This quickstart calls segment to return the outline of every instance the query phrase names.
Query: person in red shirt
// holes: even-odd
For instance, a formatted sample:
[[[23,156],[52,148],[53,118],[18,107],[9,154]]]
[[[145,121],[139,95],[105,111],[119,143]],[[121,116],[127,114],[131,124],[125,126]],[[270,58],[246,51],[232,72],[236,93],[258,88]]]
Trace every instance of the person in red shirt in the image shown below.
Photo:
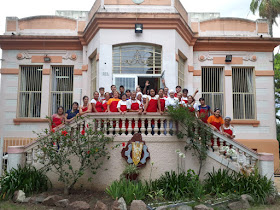
[[[111,93],[107,92],[105,94],[105,100],[102,101],[102,104],[104,112],[108,112],[107,109],[107,104],[110,98],[110,94]]]
[[[51,129],[53,129],[63,124],[64,124],[64,118],[65,120],[64,112],[64,108],[61,106],[59,106],[57,110],[57,113],[52,115],[51,119],[50,128]]]
[[[100,87],[99,90],[99,95],[100,93],[99,97],[99,101],[101,101],[105,100],[105,96],[104,91],[105,93],[105,88],[104,87]]]
[[[119,101],[120,101],[119,96],[119,94],[116,90],[114,93],[114,98],[110,98],[108,102],[107,103],[107,111],[110,112],[118,112],[118,110],[117,106]]]
[[[142,112],[141,103],[140,101],[136,99],[136,92],[132,92],[131,97],[131,98],[132,99],[128,100],[130,109],[129,108],[129,112],[138,112],[140,115]]]
[[[155,91],[156,90],[152,89],[150,91],[150,97],[148,97],[148,100],[146,106],[144,108],[144,114],[146,114],[148,112],[157,112],[158,108],[158,95],[155,95]]]
[[[92,112],[104,112],[104,108],[103,107],[102,102],[103,101],[99,100],[99,94],[96,90],[94,93],[94,99],[91,100],[92,110]]]
[[[224,122],[224,123],[221,127],[221,132],[222,130],[223,134],[227,136],[227,137],[232,139],[235,138],[235,133],[234,128],[231,124],[231,118],[229,117],[225,117]]]
[[[121,112],[119,113],[124,114],[130,109],[128,99],[127,101],[127,97],[124,93],[124,95],[122,95],[122,99],[118,102],[117,106],[118,112]]]
[[[210,106],[205,104],[205,100],[204,98],[200,98],[199,101],[201,105],[198,106],[199,110],[199,118],[205,123],[207,123],[208,118],[210,113],[213,114],[214,114],[211,109]]]
[[[89,98],[88,96],[84,96],[83,99],[83,106],[80,106],[79,113],[80,117],[81,116],[87,113],[90,113],[92,110],[91,104],[89,102]]]
[[[163,114],[165,110],[165,102],[166,98],[164,98],[163,91],[164,91],[161,87],[158,93],[158,109],[161,114]]]
[[[181,93],[181,86],[177,85],[179,86],[176,86],[176,94],[175,92],[174,96],[177,97],[177,94],[180,93]]]

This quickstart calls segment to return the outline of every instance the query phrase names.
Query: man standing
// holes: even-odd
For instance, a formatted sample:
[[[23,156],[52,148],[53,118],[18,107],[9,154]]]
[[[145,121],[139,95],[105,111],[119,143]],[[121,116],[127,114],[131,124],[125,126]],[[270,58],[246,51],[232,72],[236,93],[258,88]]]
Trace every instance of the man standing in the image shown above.
[[[113,98],[114,96],[114,92],[116,92],[116,86],[115,85],[111,85],[111,90],[112,92],[110,94],[110,98]]]

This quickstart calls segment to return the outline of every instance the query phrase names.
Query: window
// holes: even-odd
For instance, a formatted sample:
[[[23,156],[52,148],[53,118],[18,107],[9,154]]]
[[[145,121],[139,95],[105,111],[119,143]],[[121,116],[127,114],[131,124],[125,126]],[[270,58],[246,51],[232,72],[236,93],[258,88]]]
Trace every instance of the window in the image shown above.
[[[91,60],[91,87],[92,91],[96,91],[97,83],[97,69],[96,56],[94,56]],[[93,96],[93,93],[92,94]]]
[[[73,96],[73,66],[52,66],[52,77],[51,98],[51,114],[52,114],[56,113],[58,106],[63,106],[65,111],[72,108]]]
[[[247,68],[241,67],[243,68],[232,68],[232,73],[233,95],[233,118],[236,119],[255,119],[255,90],[254,73],[254,69],[252,68]]]
[[[185,60],[180,56],[179,55],[178,70],[178,85],[182,87],[183,89],[184,87],[184,79],[185,73],[184,75],[185,67]]]
[[[161,74],[162,70],[161,63],[162,65],[162,50],[161,46],[145,45],[123,45],[119,46],[113,46],[113,73],[118,74]]]
[[[202,67],[202,95],[205,99],[206,104],[208,104],[211,108],[213,111],[215,108],[219,108],[223,114],[224,109],[224,71],[223,67]]]
[[[21,66],[20,73],[20,82],[18,106],[19,107],[18,111],[19,111],[18,115],[19,117],[40,118],[41,114],[41,107],[42,75],[42,66]]]

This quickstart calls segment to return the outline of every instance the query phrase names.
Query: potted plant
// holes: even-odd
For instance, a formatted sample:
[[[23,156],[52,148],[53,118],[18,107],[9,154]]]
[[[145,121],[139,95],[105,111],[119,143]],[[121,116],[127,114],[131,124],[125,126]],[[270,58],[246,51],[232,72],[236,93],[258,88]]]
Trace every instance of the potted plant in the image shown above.
[[[126,179],[131,180],[136,180],[139,174],[139,170],[138,167],[133,164],[130,164],[126,166],[122,174]]]

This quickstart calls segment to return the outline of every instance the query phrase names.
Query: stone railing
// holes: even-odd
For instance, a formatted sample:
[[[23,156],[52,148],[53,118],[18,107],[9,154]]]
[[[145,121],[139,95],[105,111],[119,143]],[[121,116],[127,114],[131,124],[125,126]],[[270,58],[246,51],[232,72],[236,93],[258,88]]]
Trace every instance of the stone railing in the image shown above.
[[[154,136],[158,136],[166,138],[176,138],[176,132],[180,129],[177,123],[172,121],[169,115],[161,115],[158,113],[149,113],[145,115],[139,115],[136,113],[127,113],[123,115],[116,113],[100,113],[96,114],[92,113],[84,116],[84,118],[65,126],[68,126],[72,128],[77,128],[81,130],[88,126],[86,124],[90,124],[98,131],[103,130],[107,135],[114,136],[131,136],[135,133],[140,133],[147,138],[151,138]],[[218,132],[210,128],[212,131],[212,142],[209,142],[208,146],[209,150],[208,155],[225,166],[229,167],[233,170],[238,171],[242,168],[249,171],[252,171],[259,159],[259,154],[234,140],[229,138]],[[40,152],[39,143],[35,142],[26,146],[24,150],[26,154],[26,164],[32,164],[37,162]],[[60,129],[63,129],[63,125]]]

